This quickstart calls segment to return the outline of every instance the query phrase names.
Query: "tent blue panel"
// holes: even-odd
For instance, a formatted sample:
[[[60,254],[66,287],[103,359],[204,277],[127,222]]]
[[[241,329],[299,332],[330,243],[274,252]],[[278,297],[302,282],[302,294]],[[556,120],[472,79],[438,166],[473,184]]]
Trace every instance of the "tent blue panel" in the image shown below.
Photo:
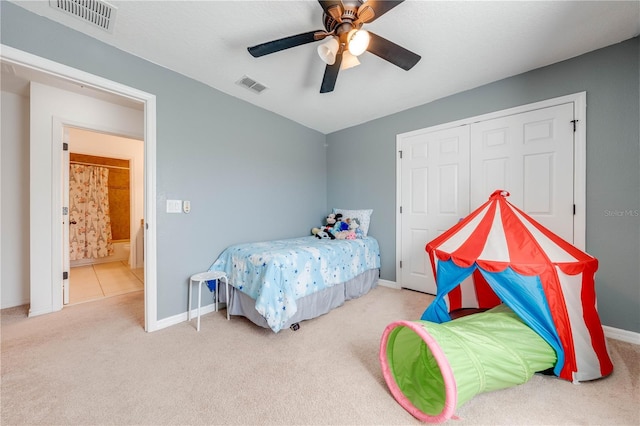
[[[438,262],[436,278],[437,278],[437,293],[436,298],[428,307],[422,315],[421,320],[430,321],[440,323],[451,320],[447,306],[444,298],[449,292],[455,288],[478,268],[475,264],[467,268],[458,267],[452,260],[446,262],[440,261]]]
[[[458,267],[453,261],[439,261],[437,271],[437,284],[438,292],[436,298],[423,313],[421,320],[425,320],[440,323],[451,320],[444,297],[455,288],[476,269],[479,269],[484,278],[499,298],[521,318],[524,322],[544,339],[556,352],[558,360],[554,370],[555,375],[559,375],[564,364],[564,353],[539,276],[526,276],[519,274],[509,267],[500,272],[487,272],[475,264],[467,268]]]
[[[496,273],[488,272],[478,268],[498,297],[520,317],[524,322],[541,336],[556,352],[558,360],[554,370],[555,375],[559,375],[564,364],[564,351],[549,308],[539,276],[525,276],[519,274],[509,267],[503,271]]]

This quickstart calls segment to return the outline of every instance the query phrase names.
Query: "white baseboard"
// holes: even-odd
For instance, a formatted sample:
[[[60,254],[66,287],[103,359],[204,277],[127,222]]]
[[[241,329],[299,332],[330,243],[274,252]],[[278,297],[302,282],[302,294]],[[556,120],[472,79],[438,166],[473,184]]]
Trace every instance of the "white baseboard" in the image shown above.
[[[390,288],[396,289],[400,289],[396,282],[382,279],[379,279],[378,281],[378,285]]]
[[[27,298],[28,299],[20,300],[15,300],[17,299],[12,300],[2,299],[1,302],[0,310],[3,309],[11,308],[30,304],[30,300]],[[2,294],[3,297],[6,294]],[[28,305],[27,308],[28,310]]]
[[[159,320],[156,323],[156,328],[152,331],[155,331],[172,326],[185,321],[188,321],[188,314],[186,311],[183,313]],[[215,311],[215,306],[212,302],[211,304],[201,307],[200,312],[201,316]],[[196,320],[197,312],[197,308],[192,310],[192,320]],[[220,303],[218,308],[219,310],[226,307],[226,303]]]
[[[638,345],[640,345],[640,333],[615,328],[608,326],[603,326],[604,331],[606,337],[626,342]]]

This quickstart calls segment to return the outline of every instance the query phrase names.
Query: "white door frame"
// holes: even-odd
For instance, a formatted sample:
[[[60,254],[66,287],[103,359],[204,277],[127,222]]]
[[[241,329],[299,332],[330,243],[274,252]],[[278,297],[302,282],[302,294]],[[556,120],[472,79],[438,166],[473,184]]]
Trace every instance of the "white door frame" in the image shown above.
[[[585,252],[586,248],[586,91],[577,93],[480,115],[396,135],[396,152],[401,151],[403,138],[423,133],[428,133],[465,125],[470,125],[476,122],[494,119],[573,102],[574,106],[574,117],[577,121],[574,136],[574,202],[575,206],[574,223],[574,245]],[[402,214],[397,214],[396,219],[396,288],[402,288],[401,275],[399,270],[402,257]],[[396,212],[400,212],[402,201],[401,197],[402,193],[402,164],[400,156],[396,154]]]
[[[89,87],[140,102],[144,104],[144,172],[145,176],[144,191],[145,242],[144,246],[145,302],[145,331],[154,331],[158,329],[157,318],[157,258],[156,233],[156,96],[106,79],[8,46],[0,45],[0,59],[5,62],[30,69],[39,73],[65,81]],[[53,226],[52,244],[61,247],[62,231],[61,226]],[[60,201],[54,198],[52,209],[59,205]],[[53,285],[57,285],[58,280],[52,280]],[[51,178],[59,180],[59,174]],[[54,263],[59,259],[52,259]]]

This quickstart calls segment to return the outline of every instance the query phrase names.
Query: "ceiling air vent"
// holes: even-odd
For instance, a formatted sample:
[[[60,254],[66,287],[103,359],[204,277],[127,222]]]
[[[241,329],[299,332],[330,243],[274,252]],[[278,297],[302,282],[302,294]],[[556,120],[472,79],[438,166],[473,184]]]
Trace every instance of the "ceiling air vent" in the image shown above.
[[[116,7],[104,1],[98,0],[49,0],[49,4],[53,8],[74,16],[86,22],[112,33],[113,31],[117,9]]]
[[[267,89],[267,87],[260,83],[245,75],[239,80],[235,83],[246,88],[258,94],[259,94],[266,89]]]

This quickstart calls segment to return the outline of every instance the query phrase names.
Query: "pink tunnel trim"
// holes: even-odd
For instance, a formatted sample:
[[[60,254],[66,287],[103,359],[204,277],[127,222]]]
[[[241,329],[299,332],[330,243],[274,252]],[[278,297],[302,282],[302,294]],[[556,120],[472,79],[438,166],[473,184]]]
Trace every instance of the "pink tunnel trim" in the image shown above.
[[[424,422],[435,423],[442,423],[453,417],[457,403],[457,391],[455,378],[450,365],[444,353],[434,338],[417,322],[400,320],[392,323],[387,326],[384,331],[381,340],[379,358],[384,378],[393,396],[400,405],[417,419]],[[445,391],[445,400],[442,412],[434,416],[423,412],[414,405],[404,394],[397,384],[388,362],[387,353],[387,346],[389,335],[396,327],[407,327],[416,333],[427,345],[437,363],[444,381]]]

